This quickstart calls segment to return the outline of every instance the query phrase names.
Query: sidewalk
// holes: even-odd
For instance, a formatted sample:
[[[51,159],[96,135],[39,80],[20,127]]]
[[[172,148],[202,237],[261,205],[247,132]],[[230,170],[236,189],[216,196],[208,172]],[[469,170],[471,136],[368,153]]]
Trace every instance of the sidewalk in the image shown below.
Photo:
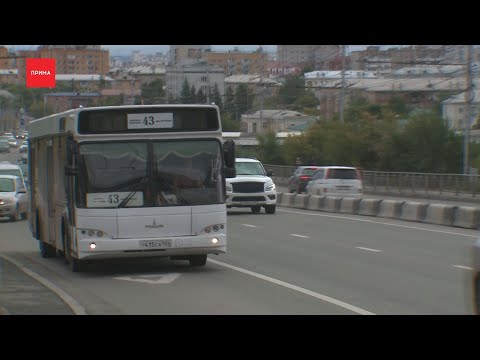
[[[0,256],[0,315],[74,315],[72,309],[64,302],[60,299],[58,295],[40,283],[13,264]]]

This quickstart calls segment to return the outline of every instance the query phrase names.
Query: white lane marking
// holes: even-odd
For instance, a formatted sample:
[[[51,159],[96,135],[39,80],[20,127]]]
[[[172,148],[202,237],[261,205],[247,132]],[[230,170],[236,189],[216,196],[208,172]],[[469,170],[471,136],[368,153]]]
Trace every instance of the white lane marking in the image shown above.
[[[373,252],[382,252],[382,250],[373,249],[371,248],[361,247],[357,247],[355,248],[360,249]]]
[[[208,258],[208,261],[213,263],[245,274],[267,281],[299,292],[322,300],[333,304],[349,310],[356,313],[363,315],[376,315],[373,313],[368,311],[333,298],[286,282],[273,278],[238,267],[222,262]]]
[[[473,268],[467,266],[457,265],[451,265],[454,267],[461,269],[469,270],[473,270]]]
[[[255,228],[257,226],[253,225],[247,224],[242,224],[243,226]]]
[[[297,234],[291,234],[289,235],[301,238],[309,238],[311,237]]]
[[[119,280],[123,280],[130,281],[147,283],[152,284],[167,284],[173,282],[176,278],[180,276],[180,274],[178,273],[169,273],[167,274],[157,274],[141,275],[121,277],[116,277],[113,279]],[[148,279],[150,278],[155,278],[153,279]]]
[[[60,288],[48,280],[39,275],[25,267],[20,263],[13,259],[8,256],[0,254],[0,257],[2,257],[6,260],[12,263],[22,270],[22,271],[42,284],[54,292],[71,308],[75,315],[87,315],[85,308],[79,304],[76,300]]]
[[[350,217],[331,215],[320,214],[303,212],[283,210],[276,209],[281,212],[294,213],[304,215],[316,216],[336,218],[342,219],[346,219],[355,221],[373,223],[386,225],[413,229],[441,233],[454,235],[465,236],[469,237],[478,238],[478,235],[471,235],[458,233],[439,230],[428,229],[412,226],[403,225],[397,224],[385,223],[385,222],[354,218]],[[433,223],[428,225],[434,225]]]

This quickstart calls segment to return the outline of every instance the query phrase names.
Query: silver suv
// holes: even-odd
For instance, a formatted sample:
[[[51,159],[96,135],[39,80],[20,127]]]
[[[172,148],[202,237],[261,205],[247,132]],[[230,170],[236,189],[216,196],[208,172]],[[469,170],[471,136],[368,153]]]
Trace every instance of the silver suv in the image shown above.
[[[273,181],[270,177],[275,174],[271,171],[266,171],[261,162],[253,158],[236,158],[236,178],[226,178],[227,208],[236,207],[250,207],[253,214],[260,213],[262,206],[267,214],[274,214],[276,210],[276,204],[277,198],[276,187]]]

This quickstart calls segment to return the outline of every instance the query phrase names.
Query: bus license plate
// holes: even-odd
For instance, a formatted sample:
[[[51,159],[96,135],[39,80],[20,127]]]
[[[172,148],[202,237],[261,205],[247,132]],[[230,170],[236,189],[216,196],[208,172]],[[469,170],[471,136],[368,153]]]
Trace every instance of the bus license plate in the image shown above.
[[[172,247],[172,240],[170,239],[164,239],[160,240],[142,240],[139,242],[140,248],[149,249],[164,248],[168,248]]]

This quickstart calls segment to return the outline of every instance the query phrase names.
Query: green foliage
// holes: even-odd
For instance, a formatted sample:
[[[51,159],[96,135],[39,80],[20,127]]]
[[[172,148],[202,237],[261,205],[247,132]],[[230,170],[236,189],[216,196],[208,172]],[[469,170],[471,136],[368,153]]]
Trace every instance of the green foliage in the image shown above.
[[[280,145],[278,143],[276,139],[276,135],[274,132],[270,132],[266,134],[261,134],[257,135],[257,139],[259,143],[257,150],[258,159],[263,163],[272,164],[285,164],[285,159],[284,148]]]
[[[315,108],[319,105],[319,101],[315,96],[313,92],[314,91],[306,91],[303,96],[299,97],[294,103],[295,106],[297,111],[302,111],[306,108]]]
[[[296,100],[302,97],[305,93],[305,83],[303,77],[299,76],[288,76],[285,81],[284,85],[280,89],[278,95],[278,100],[279,104],[288,107],[288,105],[294,105]]]
[[[165,95],[164,84],[161,79],[156,79],[149,83],[141,85],[141,90],[143,101],[145,105],[156,104],[161,104],[165,103]]]
[[[249,108],[248,103],[248,89],[246,85],[242,84],[241,84],[236,88],[235,95],[235,105],[238,110],[239,115],[246,113]]]
[[[403,98],[402,98],[398,96],[393,96],[395,97],[390,98],[388,102],[388,107],[396,114],[400,116],[404,116],[408,114],[411,110],[411,108],[407,106],[407,105]]]
[[[221,113],[222,127],[222,131],[228,132],[229,131],[240,131],[240,123],[234,120],[230,114],[226,112],[222,112],[224,113]]]
[[[225,100],[223,109],[224,111],[230,113],[234,118],[236,114],[235,95],[235,94],[231,87],[227,87],[226,91],[225,92]]]
[[[182,87],[180,94],[180,98],[179,99],[181,104],[186,104],[190,103],[190,99],[191,95],[190,86],[188,81],[186,77],[183,82]]]
[[[223,104],[222,97],[219,90],[218,85],[216,82],[211,88],[211,98],[210,100],[216,104],[220,109],[223,109]]]
[[[196,103],[201,104],[206,104],[207,102],[207,97],[205,93],[204,95],[202,88],[200,88],[197,93],[196,96]]]

